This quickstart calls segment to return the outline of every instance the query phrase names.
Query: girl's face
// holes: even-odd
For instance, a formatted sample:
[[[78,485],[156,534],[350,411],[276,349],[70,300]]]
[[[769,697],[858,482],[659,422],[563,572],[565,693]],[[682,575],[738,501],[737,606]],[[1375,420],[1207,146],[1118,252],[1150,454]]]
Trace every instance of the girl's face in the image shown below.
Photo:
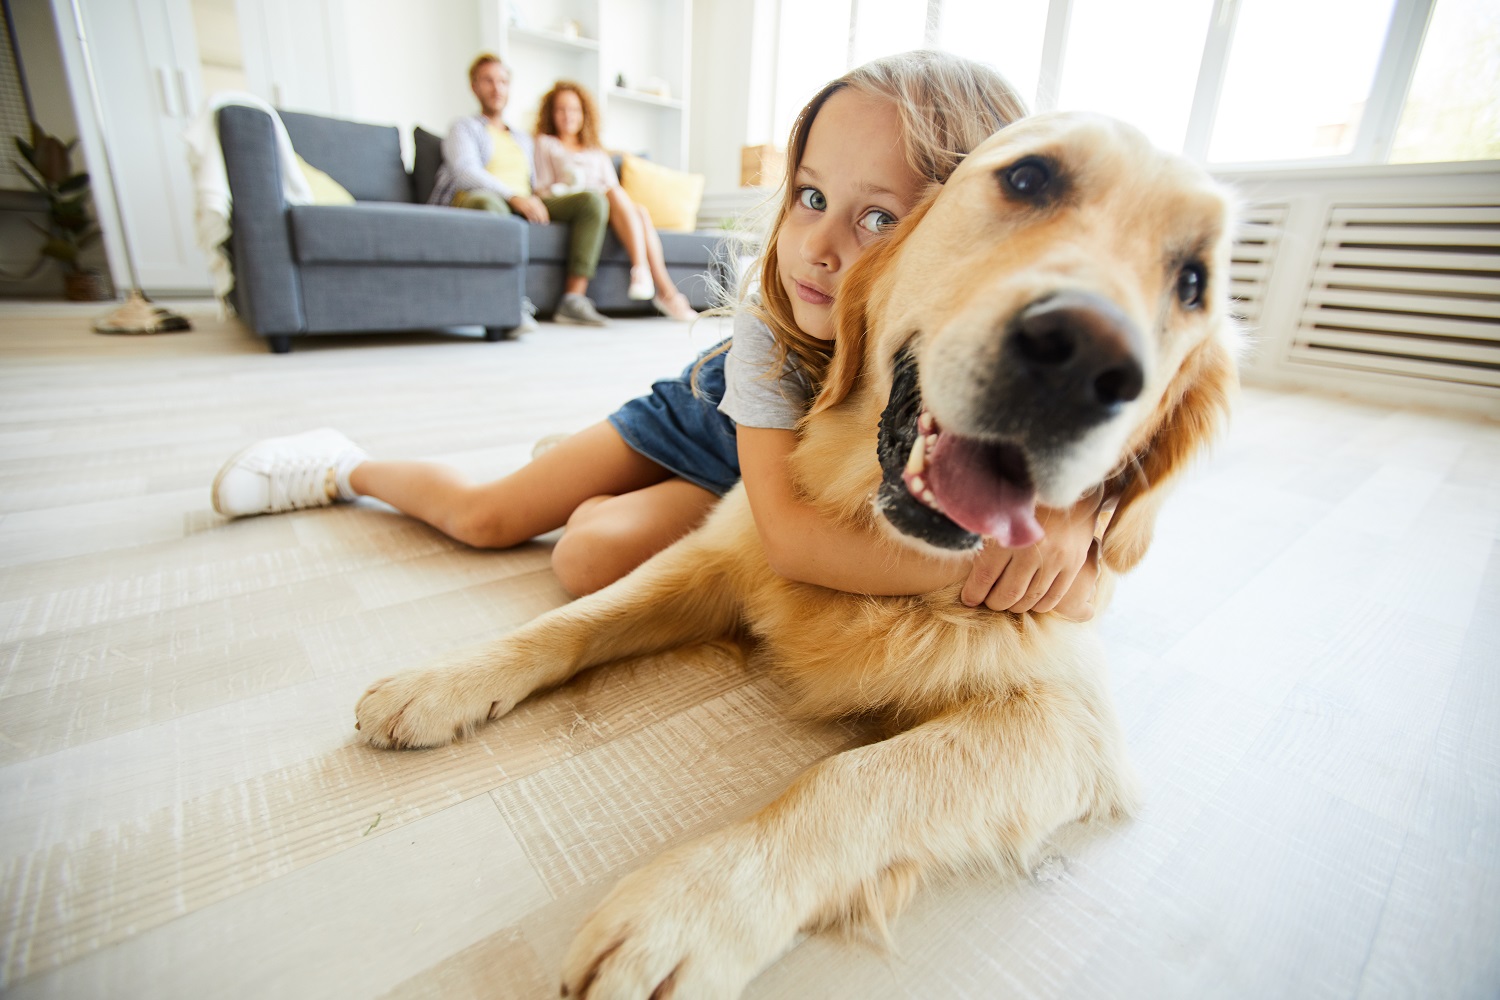
[[[826,100],[813,121],[802,157],[793,176],[794,200],[784,219],[777,240],[778,272],[799,328],[812,337],[830,341],[834,335],[833,308],[843,276],[870,243],[881,236],[914,207],[922,185],[919,177],[907,166],[900,144],[899,120],[893,103],[844,87]]]
[[[562,91],[555,96],[553,105],[554,125],[559,136],[566,139],[573,139],[580,133],[583,122],[583,111],[580,97],[573,91]]]

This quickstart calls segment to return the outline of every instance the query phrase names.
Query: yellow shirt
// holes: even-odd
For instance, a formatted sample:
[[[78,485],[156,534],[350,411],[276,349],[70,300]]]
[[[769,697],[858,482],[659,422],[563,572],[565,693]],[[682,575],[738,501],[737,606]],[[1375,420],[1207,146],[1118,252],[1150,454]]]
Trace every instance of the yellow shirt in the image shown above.
[[[492,141],[493,149],[492,156],[486,166],[486,170],[519,195],[529,195],[531,190],[529,165],[520,146],[507,130],[501,130],[491,125],[486,125]]]

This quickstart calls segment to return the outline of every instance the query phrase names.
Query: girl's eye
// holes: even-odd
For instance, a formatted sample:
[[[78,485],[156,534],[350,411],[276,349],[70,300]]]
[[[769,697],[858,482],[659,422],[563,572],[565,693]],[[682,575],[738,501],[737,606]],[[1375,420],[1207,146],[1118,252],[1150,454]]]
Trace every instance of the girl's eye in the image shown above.
[[[899,221],[895,216],[888,212],[878,209],[872,209],[859,219],[859,226],[872,233],[882,233],[894,227]]]
[[[824,211],[827,207],[826,199],[822,192],[815,188],[805,187],[799,190],[799,201],[805,207],[815,211]]]

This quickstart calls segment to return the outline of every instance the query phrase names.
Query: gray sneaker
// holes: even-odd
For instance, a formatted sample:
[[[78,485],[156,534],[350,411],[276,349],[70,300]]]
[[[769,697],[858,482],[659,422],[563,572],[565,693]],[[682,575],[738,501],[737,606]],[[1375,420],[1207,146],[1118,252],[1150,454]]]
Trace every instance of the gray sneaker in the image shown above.
[[[580,294],[564,294],[553,315],[554,322],[590,326],[605,326],[609,323],[597,310],[591,300]]]

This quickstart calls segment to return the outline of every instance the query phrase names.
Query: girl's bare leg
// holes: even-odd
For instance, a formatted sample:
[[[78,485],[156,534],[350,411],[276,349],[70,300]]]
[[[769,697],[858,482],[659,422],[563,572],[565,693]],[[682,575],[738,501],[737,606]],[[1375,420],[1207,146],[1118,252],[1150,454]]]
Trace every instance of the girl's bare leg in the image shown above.
[[[552,564],[556,576],[568,592],[578,597],[599,590],[620,578],[697,527],[719,499],[715,494],[683,479],[675,477],[629,493],[597,496],[578,505],[568,520],[566,531],[553,549]]]
[[[454,469],[437,463],[410,461],[365,461],[350,473],[350,484],[357,493],[377,498],[465,543],[480,548],[505,548],[562,526],[581,503],[596,496],[629,494],[671,478],[671,472],[630,448],[608,422],[601,422],[563,440],[524,467],[499,480],[476,485]]]

